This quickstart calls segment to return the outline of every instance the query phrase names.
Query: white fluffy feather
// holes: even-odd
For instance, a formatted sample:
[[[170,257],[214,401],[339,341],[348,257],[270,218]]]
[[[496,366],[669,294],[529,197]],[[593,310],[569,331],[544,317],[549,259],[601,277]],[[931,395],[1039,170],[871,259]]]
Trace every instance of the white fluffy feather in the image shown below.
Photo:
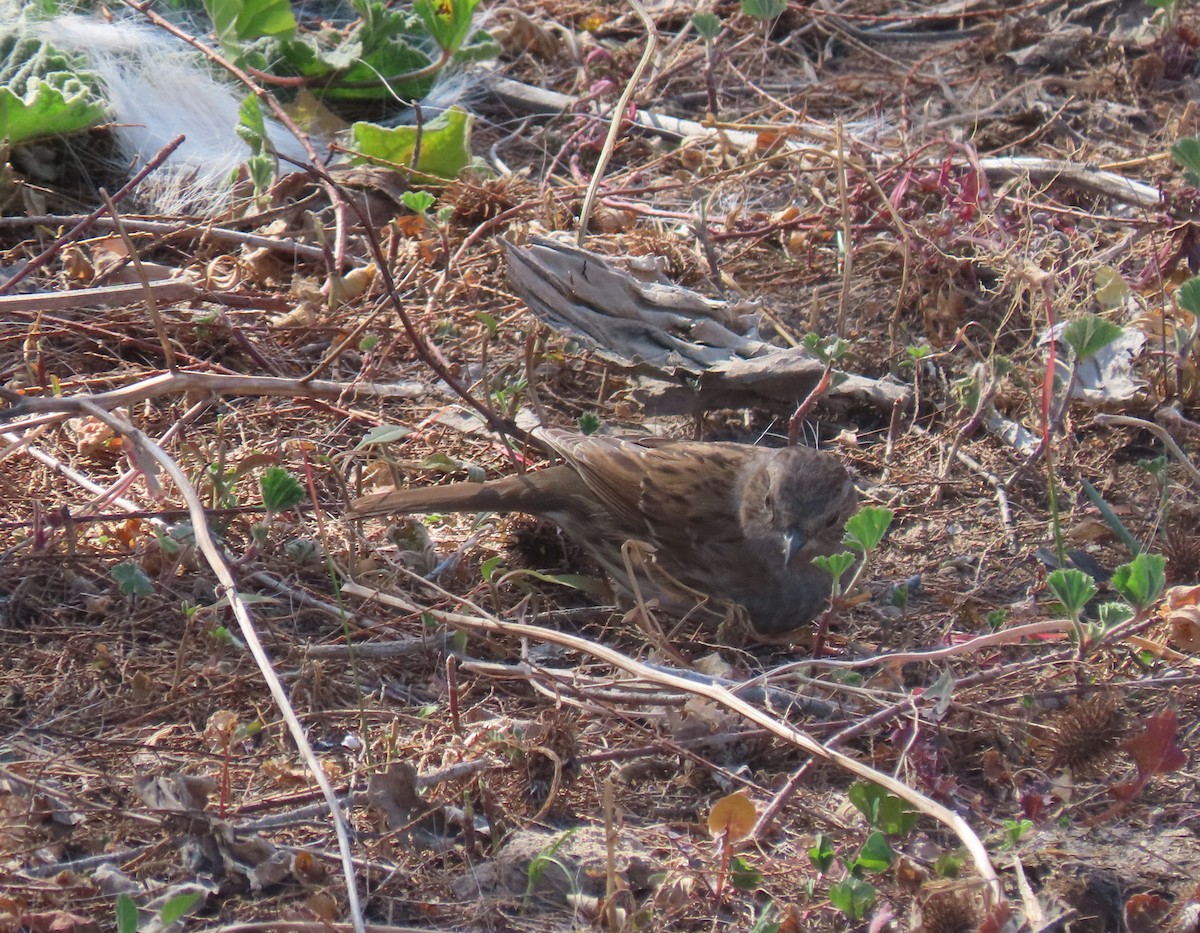
[[[138,191],[162,213],[215,212],[228,200],[230,175],[250,154],[249,146],[236,135],[240,104],[246,89],[216,79],[205,58],[158,28],[130,21],[109,22],[93,16],[65,15],[36,25],[35,33],[55,47],[85,55],[112,108],[116,137],[123,157],[143,164],[180,133],[187,138],[169,159]],[[297,141],[278,122],[270,121],[267,132],[276,150],[296,160],[306,157]]]

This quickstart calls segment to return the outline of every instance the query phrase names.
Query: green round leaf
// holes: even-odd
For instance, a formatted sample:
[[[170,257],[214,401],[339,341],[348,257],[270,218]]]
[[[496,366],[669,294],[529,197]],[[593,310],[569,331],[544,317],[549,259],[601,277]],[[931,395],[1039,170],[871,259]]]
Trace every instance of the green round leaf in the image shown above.
[[[154,590],[151,580],[137,564],[131,561],[127,561],[113,567],[110,574],[117,583],[120,592],[124,595],[137,597],[150,595]]]
[[[892,849],[883,833],[876,831],[869,836],[853,862],[852,869],[857,869],[862,871],[877,872],[885,871],[892,863],[894,856]]]
[[[862,919],[874,904],[877,895],[876,888],[859,878],[849,877],[844,881],[829,888],[829,897],[832,904],[852,921]]]

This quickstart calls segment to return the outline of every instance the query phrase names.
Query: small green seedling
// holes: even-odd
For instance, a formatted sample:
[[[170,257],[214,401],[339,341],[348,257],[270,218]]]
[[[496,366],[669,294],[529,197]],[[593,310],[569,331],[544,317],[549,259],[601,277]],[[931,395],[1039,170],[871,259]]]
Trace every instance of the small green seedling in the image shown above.
[[[1033,829],[1033,825],[1032,821],[1025,819],[1015,820],[1009,819],[1004,821],[1003,825],[1003,829],[1005,840],[1005,845],[1009,848],[1016,848],[1023,838]]]
[[[808,858],[816,870],[822,874],[826,874],[833,865],[836,854],[831,838],[824,834],[818,834],[813,846],[807,850]]]
[[[722,24],[721,18],[710,12],[698,12],[692,15],[692,23],[700,37],[707,43],[713,42],[721,30]]]
[[[159,910],[157,928],[165,929],[184,917],[200,898],[201,894],[195,891],[185,891],[168,899]],[[120,894],[117,899],[115,913],[117,933],[137,933],[139,926],[138,908],[132,898],[127,894]]]
[[[778,18],[787,8],[787,0],[742,0],[742,9],[747,15],[763,21],[769,21]]]
[[[877,896],[875,887],[861,878],[851,876],[828,889],[830,902],[848,918],[856,921],[862,919],[874,904]]]
[[[864,782],[857,782],[848,790],[848,797],[853,805],[861,812],[870,826],[889,836],[906,836],[915,824],[919,815],[909,804],[875,784]]]
[[[1154,603],[1165,586],[1165,556],[1158,554],[1143,554],[1136,557],[1131,561],[1116,568],[1110,583],[1136,610],[1147,611]]]
[[[154,592],[153,583],[138,564],[132,561],[126,561],[113,567],[110,571],[110,575],[118,585],[119,592],[123,595],[132,597],[147,596]]]
[[[292,508],[305,499],[304,487],[285,469],[278,467],[270,467],[264,471],[260,481],[260,490],[263,503],[270,517]]]
[[[1060,568],[1047,576],[1047,585],[1061,603],[1074,625],[1079,626],[1081,615],[1088,602],[1096,595],[1097,588],[1092,578],[1085,573],[1075,568],[1064,569]]]

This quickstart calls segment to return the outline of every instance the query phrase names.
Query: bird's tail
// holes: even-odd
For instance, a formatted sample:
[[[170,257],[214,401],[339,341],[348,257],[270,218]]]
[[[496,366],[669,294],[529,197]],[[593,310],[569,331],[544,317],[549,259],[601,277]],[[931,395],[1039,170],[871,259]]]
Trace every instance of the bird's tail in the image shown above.
[[[389,490],[357,498],[352,504],[349,513],[350,517],[365,517],[396,513],[508,511],[523,510],[532,490],[524,477],[514,476],[486,483],[463,482],[440,486]]]

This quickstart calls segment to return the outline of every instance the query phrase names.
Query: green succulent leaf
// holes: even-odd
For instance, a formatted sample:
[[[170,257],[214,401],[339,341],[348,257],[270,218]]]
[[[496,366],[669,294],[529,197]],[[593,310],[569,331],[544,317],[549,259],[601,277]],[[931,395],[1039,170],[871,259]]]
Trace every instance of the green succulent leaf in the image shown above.
[[[49,82],[38,80],[28,85],[24,96],[19,96],[8,87],[0,87],[0,142],[19,144],[38,139],[81,131],[102,121],[107,109],[95,100],[90,89],[81,82],[66,82],[62,88],[53,86]]]
[[[412,126],[385,128],[373,123],[359,122],[352,126],[352,140],[357,162],[379,161],[416,170],[427,179],[452,180],[470,162],[469,143],[473,117],[464,110],[455,106],[419,129]],[[420,147],[416,166],[412,163],[419,139]]]
[[[78,132],[101,123],[108,118],[108,108],[82,58],[65,54],[45,43],[22,34],[18,22],[0,24],[0,143],[17,145],[34,140]]]
[[[311,36],[273,43],[268,50],[275,63],[274,71],[309,78],[314,93],[322,99],[334,102],[416,100],[425,96],[433,86],[438,69],[427,48],[428,40],[423,41],[425,29],[418,18],[403,10],[390,11],[370,3],[371,16],[366,16],[347,37],[333,30]]]

